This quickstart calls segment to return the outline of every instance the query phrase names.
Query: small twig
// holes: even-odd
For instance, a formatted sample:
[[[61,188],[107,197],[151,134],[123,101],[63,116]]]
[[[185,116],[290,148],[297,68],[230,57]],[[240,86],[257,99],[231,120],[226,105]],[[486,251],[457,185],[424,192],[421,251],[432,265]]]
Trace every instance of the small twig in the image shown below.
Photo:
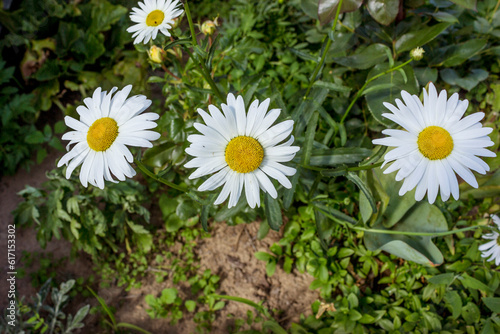
[[[163,64],[161,65],[163,70],[167,73],[169,74],[178,80],[181,80],[181,78],[180,78],[174,74]]]

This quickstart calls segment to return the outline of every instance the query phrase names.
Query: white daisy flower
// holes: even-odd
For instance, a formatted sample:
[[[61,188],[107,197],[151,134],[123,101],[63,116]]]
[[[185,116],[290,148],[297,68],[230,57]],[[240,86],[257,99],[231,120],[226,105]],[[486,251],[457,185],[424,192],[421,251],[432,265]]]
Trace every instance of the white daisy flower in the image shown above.
[[[490,257],[487,261],[491,261],[495,260],[495,264],[496,266],[500,265],[500,237],[499,233],[494,231],[494,232],[484,235],[482,238],[492,240],[484,244],[479,246],[478,249],[482,252],[481,257],[485,258]],[[493,222],[496,224],[498,229],[500,229],[500,219],[497,215],[492,215]]]
[[[459,101],[457,93],[453,94],[448,100],[445,89],[438,95],[434,85],[430,82],[428,94],[424,88],[424,103],[415,95],[411,95],[405,91],[400,92],[405,103],[396,98],[397,107],[387,103],[383,104],[393,113],[385,113],[381,115],[400,125],[406,130],[386,129],[381,132],[390,137],[373,140],[374,144],[396,147],[385,155],[383,167],[386,163],[394,161],[384,172],[386,174],[399,170],[395,178],[396,182],[405,179],[399,192],[401,196],[416,187],[415,200],[421,201],[427,192],[429,203],[434,203],[439,190],[443,201],[449,200],[450,194],[457,200],[459,199],[459,188],[456,173],[465,181],[477,189],[478,184],[471,170],[484,174],[489,171],[489,167],[480,157],[495,157],[496,154],[484,148],[495,145],[487,135],[492,132],[493,128],[483,127],[479,121],[484,118],[484,113],[478,112],[461,119],[469,105],[467,100]]]
[[[296,169],[282,165],[281,162],[287,162],[293,159],[299,147],[290,145],[295,141],[293,135],[286,142],[277,145],[291,135],[294,121],[288,120],[271,126],[277,119],[280,113],[280,109],[273,109],[267,112],[270,102],[269,98],[259,104],[258,99],[252,102],[246,115],[243,97],[230,94],[227,97],[227,104],[221,104],[223,113],[213,105],[209,105],[210,115],[200,108],[198,112],[206,124],[195,123],[194,127],[203,134],[190,135],[187,139],[192,143],[185,152],[195,157],[184,166],[188,168],[198,168],[188,178],[193,179],[215,173],[198,188],[199,191],[213,190],[224,185],[214,204],[221,204],[229,196],[228,208],[236,205],[244,187],[247,201],[250,207],[260,206],[260,197],[259,188],[268,193],[273,198],[277,198],[277,191],[268,176],[275,179],[286,188],[291,188],[291,183],[286,176],[291,176],[296,173]]]
[[[65,177],[69,179],[74,169],[83,163],[80,173],[80,181],[86,188],[88,183],[103,189],[105,180],[115,182],[111,173],[120,181],[124,181],[126,177],[132,178],[136,173],[129,163],[133,162],[133,156],[126,145],[140,147],[153,147],[150,142],[160,137],[159,133],[147,130],[158,126],[154,121],[159,118],[159,114],[151,113],[140,114],[152,104],[144,95],[138,95],[127,98],[133,86],[128,85],[111,97],[118,88],[114,88],[108,93],[98,88],[94,91],[92,98],[85,98],[83,102],[86,106],[80,106],[75,109],[80,116],[80,121],[68,116],[64,117],[67,126],[75,130],[64,134],[62,140],[71,140],[67,146],[68,151],[71,144],[76,144],[71,150],[62,157],[56,166],[68,165]]]
[[[174,24],[174,19],[183,13],[184,10],[176,7],[181,3],[177,0],[144,0],[144,2],[139,2],[138,4],[140,8],[134,7],[130,15],[130,19],[137,24],[132,26],[127,29],[128,32],[133,33],[132,37],[135,38],[134,45],[142,42],[145,44],[155,39],[160,30],[165,36],[171,36],[168,29],[171,29]]]

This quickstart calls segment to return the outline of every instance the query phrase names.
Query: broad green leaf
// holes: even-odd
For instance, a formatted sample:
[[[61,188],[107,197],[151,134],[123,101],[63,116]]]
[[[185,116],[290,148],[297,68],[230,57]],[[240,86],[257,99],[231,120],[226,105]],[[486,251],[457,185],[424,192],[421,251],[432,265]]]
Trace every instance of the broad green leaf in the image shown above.
[[[400,0],[367,0],[366,6],[371,16],[379,23],[384,25],[388,25],[394,21],[399,11],[399,4]]]
[[[455,85],[469,91],[478,85],[482,81],[486,80],[490,74],[486,70],[482,69],[472,69],[463,77],[458,74],[456,70],[448,68],[444,68],[439,72],[442,80],[451,85]]]
[[[444,299],[447,304],[451,307],[452,315],[453,319],[457,319],[460,316],[462,308],[462,301],[457,291],[451,290],[453,291],[447,291],[445,294]]]
[[[319,0],[318,9],[317,13],[320,20],[321,24],[325,24],[334,19],[336,14],[337,8],[340,1],[338,0]],[[345,0],[342,2],[342,6],[339,13],[351,12],[357,10],[362,4],[363,0]]]
[[[383,215],[386,219],[383,223],[384,227],[390,228],[400,221],[405,215],[417,202],[415,199],[415,188],[402,196],[399,195],[399,186],[401,182],[396,183],[394,179],[396,173],[384,174],[381,168],[376,168],[373,172],[374,179],[378,180],[388,198],[387,205],[383,209]]]
[[[428,282],[434,284],[440,284],[449,285],[454,280],[455,276],[455,274],[453,273],[443,273],[445,274],[440,274],[429,278]]]
[[[176,298],[178,293],[177,289],[173,288],[167,288],[163,290],[161,296],[161,301],[166,304],[173,304]]]
[[[383,117],[382,114],[388,112],[386,107],[383,105],[384,101],[395,105],[395,99],[401,97],[400,93],[403,89],[411,94],[418,94],[419,90],[418,86],[418,82],[416,78],[412,67],[408,65],[403,68],[406,78],[398,71],[393,71],[374,80],[367,85],[366,89],[372,89],[377,86],[381,88],[364,95],[367,102],[368,108],[375,119],[384,125],[389,126],[393,125],[393,122]],[[368,76],[370,78],[389,69],[388,64],[381,64],[383,65],[375,66],[370,72]]]
[[[195,310],[196,306],[196,302],[192,300],[187,300],[185,302],[185,306],[186,308],[189,312],[193,312]]]
[[[470,302],[469,302],[464,306],[462,308],[462,316],[468,325],[471,325],[476,323],[480,320],[481,314],[479,308],[474,303]]]
[[[412,236],[393,234],[375,233],[371,233],[367,231],[364,236],[365,244],[369,250],[383,250],[402,258],[413,262],[434,266],[443,263],[443,257],[441,253],[431,240],[432,236]],[[391,229],[392,231],[419,232],[431,233],[447,231],[448,228],[446,219],[438,208],[425,202],[420,202],[398,223]],[[373,225],[373,229],[383,230],[387,229],[380,223]]]
[[[428,27],[420,28],[416,30],[405,34],[398,38],[395,44],[396,52],[400,53],[411,50],[417,47],[421,47],[437,37],[437,36],[451,25],[450,23],[440,23],[433,26]]]
[[[492,289],[484,283],[475,278],[470,276],[466,273],[465,273],[458,277],[459,279],[465,287],[471,289],[475,289],[483,291],[490,293],[493,293]]]
[[[476,10],[476,8],[477,0],[449,0],[451,1],[458,5],[468,9]]]
[[[344,66],[359,69],[367,69],[376,65],[384,62],[387,58],[387,52],[388,47],[385,45],[376,43],[378,44],[370,44],[368,47],[356,50],[355,54],[346,57],[338,58],[334,58],[333,61]]]
[[[41,131],[37,131],[33,132],[30,132],[24,139],[26,143],[31,144],[40,144],[44,142],[45,141],[45,137]]]
[[[439,12],[431,14],[437,21],[441,22],[458,23],[459,21],[457,17],[447,12]]]
[[[266,218],[267,218],[270,228],[276,231],[278,231],[283,223],[282,218],[281,211],[279,203],[277,199],[273,199],[269,194],[270,193],[266,193],[264,197],[265,207]]]
[[[257,259],[263,261],[267,262],[268,261],[273,260],[274,258],[271,254],[264,252],[257,252],[254,254]]]
[[[500,297],[486,297],[482,298],[482,300],[489,309],[493,312],[499,314],[500,312]]]
[[[263,323],[262,326],[263,329],[271,331],[274,334],[287,334],[287,331],[280,326],[276,321],[272,320],[268,320]]]
[[[443,63],[443,66],[448,67],[454,67],[459,65],[463,63],[469,59],[485,47],[487,43],[487,39],[473,39],[462,43],[455,45],[448,49],[445,55],[446,59]]]

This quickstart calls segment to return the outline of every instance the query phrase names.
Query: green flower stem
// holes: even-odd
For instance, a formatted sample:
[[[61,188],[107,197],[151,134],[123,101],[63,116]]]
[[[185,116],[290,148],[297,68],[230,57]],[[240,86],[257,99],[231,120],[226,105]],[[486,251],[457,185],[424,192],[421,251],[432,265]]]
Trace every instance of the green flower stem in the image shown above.
[[[195,33],[194,26],[189,8],[188,3],[188,1],[186,0],[184,3],[184,7],[185,11],[188,21],[192,39],[193,46],[194,46],[198,45]]]
[[[473,230],[477,228],[485,228],[489,229],[491,227],[478,225],[476,226],[470,226],[465,228],[454,230],[447,231],[443,232],[418,232],[400,231],[388,230],[372,229],[354,226],[350,226],[346,224],[347,227],[354,230],[367,232],[367,233],[390,234],[397,235],[420,236],[429,236],[433,237],[444,236],[450,235],[462,232]]]
[[[413,59],[409,59],[408,61],[397,66],[387,70],[374,76],[366,81],[365,83],[357,93],[352,101],[348,107],[341,120],[340,123],[343,124],[348,114],[354,105],[357,100],[362,94],[367,85],[374,80],[382,76],[397,70],[409,64]]]
[[[184,48],[189,55],[190,57],[194,61],[201,67],[203,76],[210,86],[217,97],[222,101],[224,101],[224,98],[221,93],[219,89],[213,80],[210,73],[208,69],[203,61],[199,61],[196,57],[194,57],[190,50],[186,47]]]
[[[155,174],[148,169],[143,163],[136,159],[134,159],[135,164],[137,165],[142,172],[155,180],[160,182],[170,187],[183,192],[187,194],[189,190],[185,188],[175,184]]]
[[[332,42],[332,39],[327,36],[326,38],[328,39],[327,43],[323,51],[323,53],[319,63],[317,65],[314,71],[303,99],[306,100],[314,83],[317,75],[318,75],[319,71],[323,65],[327,54]],[[335,31],[343,0],[340,0],[337,9],[334,21],[332,27],[332,31]]]

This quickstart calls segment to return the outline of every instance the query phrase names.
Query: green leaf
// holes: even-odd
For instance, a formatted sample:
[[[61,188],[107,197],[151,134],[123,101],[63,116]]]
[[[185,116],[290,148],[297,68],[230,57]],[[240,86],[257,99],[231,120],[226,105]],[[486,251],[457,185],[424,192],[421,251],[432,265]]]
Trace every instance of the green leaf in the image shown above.
[[[353,89],[352,88],[345,86],[337,84],[330,82],[326,82],[319,80],[312,85],[315,86],[325,88],[331,91],[342,92],[349,92]]]
[[[447,69],[443,69],[439,72],[442,80],[451,85],[455,85],[469,91],[478,85],[482,81],[486,80],[490,74],[486,70],[482,69],[472,69],[464,76],[460,76],[455,69],[445,68]]]
[[[216,303],[213,308],[213,311],[216,311],[222,309],[225,305],[226,304],[222,301],[220,301]]]
[[[447,291],[445,294],[444,299],[447,304],[451,307],[452,315],[452,319],[456,319],[460,316],[462,309],[462,301],[458,293],[459,292],[452,290],[454,291]]]
[[[379,64],[383,63],[387,58],[387,51],[389,48],[385,45],[377,43],[378,44],[371,44],[365,48],[358,48],[354,55],[349,56],[340,58],[334,58],[333,61],[344,66],[359,69],[367,69]]]
[[[413,262],[434,266],[443,263],[443,257],[441,253],[431,240],[432,236],[412,236],[396,234],[373,233],[366,231],[364,237],[366,247],[370,250],[383,250],[402,258]],[[392,231],[419,232],[431,233],[447,231],[448,227],[445,217],[438,208],[425,202],[420,202],[398,223],[391,229]],[[383,230],[387,229],[380,223],[373,225],[373,229]]]
[[[206,232],[208,232],[208,217],[211,204],[206,204],[202,206],[201,213],[200,217],[203,230]]]
[[[274,258],[271,254],[264,252],[257,252],[254,254],[257,259],[263,261],[267,262],[274,259]]]
[[[287,331],[280,326],[276,321],[272,320],[267,320],[269,321],[265,321],[262,325],[262,327],[264,330],[268,330],[275,334],[287,334]]]
[[[437,36],[451,25],[451,23],[440,23],[433,26],[421,28],[420,25],[418,30],[407,33],[398,38],[395,44],[396,51],[399,53],[412,50],[417,47],[421,47],[437,37]]]
[[[431,277],[428,281],[429,283],[436,284],[440,284],[449,285],[454,280],[455,276],[455,274],[453,273],[446,273],[438,275]]]
[[[477,0],[449,0],[452,2],[458,5],[468,9],[476,10],[476,6]]]
[[[59,121],[55,123],[54,128],[54,132],[57,134],[61,134],[65,132],[66,130],[66,126],[64,122],[65,121]]]
[[[173,288],[167,288],[162,290],[161,299],[162,303],[167,304],[173,304],[175,301],[178,293],[177,289]]]
[[[189,312],[193,312],[195,310],[196,306],[196,302],[192,300],[187,300],[185,302],[185,306],[186,308]]]
[[[39,164],[46,158],[47,154],[47,150],[44,148],[42,148],[37,151],[37,155],[36,159],[38,165]]]
[[[499,314],[500,312],[500,297],[483,297],[482,300],[487,307],[493,312]]]
[[[458,278],[466,288],[479,290],[484,291],[489,293],[493,293],[492,289],[484,283],[475,278],[470,276],[466,273],[465,273],[458,277]]]
[[[334,19],[336,14],[337,8],[340,1],[338,0],[319,0],[317,13],[320,20],[321,24],[325,24]],[[351,12],[357,10],[362,4],[363,0],[345,0],[342,2],[342,6],[339,13]]]
[[[268,222],[271,229],[278,231],[283,223],[282,218],[281,211],[279,203],[277,199],[273,199],[267,192],[264,197],[265,209],[266,217]]]
[[[354,225],[358,222],[353,218],[345,214],[340,211],[329,206],[324,204],[324,203],[317,201],[313,201],[312,204],[315,207],[328,217],[332,219],[337,220],[344,222],[347,222]]]
[[[374,213],[378,212],[377,211],[375,200],[372,194],[370,189],[368,187],[356,174],[352,172],[348,172],[347,176],[347,180],[348,179],[357,185],[360,190],[361,190],[368,201],[372,209],[373,214]]]
[[[445,55],[446,59],[443,63],[443,66],[448,67],[454,67],[460,65],[471,58],[485,47],[487,43],[487,39],[474,39],[458,44],[451,47],[446,51]]]
[[[367,0],[366,6],[371,16],[379,23],[384,25],[388,25],[394,21],[399,11],[399,4],[400,0]]]
[[[393,104],[396,98],[400,98],[401,91],[404,90],[412,94],[418,94],[419,90],[418,86],[418,82],[416,78],[412,67],[408,65],[403,68],[406,78],[397,71],[393,71],[374,80],[367,85],[366,89],[372,91],[365,95],[368,107],[368,108],[375,119],[382,124],[386,126],[390,126],[394,123],[381,115],[387,111],[387,108],[382,103],[387,102]],[[369,78],[381,73],[389,69],[389,64],[383,64],[374,67],[368,75]]]
[[[371,154],[371,150],[369,149],[358,147],[348,147],[344,148],[339,148],[324,150],[314,150],[311,157],[310,162],[310,166],[333,166],[341,164],[356,163],[362,160],[367,157]]]
[[[476,323],[480,320],[481,314],[479,309],[474,303],[470,302],[469,302],[464,306],[462,308],[462,316],[468,325],[471,325]]]
[[[266,275],[270,277],[272,277],[274,274],[276,269],[276,265],[277,265],[276,261],[268,261],[266,265]]]
[[[44,142],[45,141],[45,137],[42,132],[37,130],[38,131],[32,132],[30,132],[24,139],[26,143],[31,144],[40,144]]]

